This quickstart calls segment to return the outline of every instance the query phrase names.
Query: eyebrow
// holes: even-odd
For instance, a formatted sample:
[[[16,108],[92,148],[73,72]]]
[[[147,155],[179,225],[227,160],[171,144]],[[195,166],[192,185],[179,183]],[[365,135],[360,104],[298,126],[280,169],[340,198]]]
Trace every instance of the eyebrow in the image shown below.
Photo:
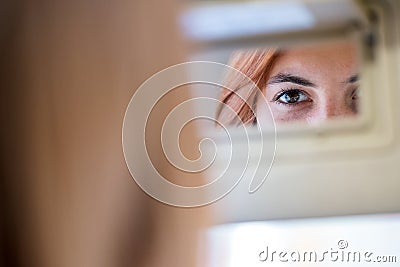
[[[316,85],[310,81],[304,78],[295,75],[289,74],[279,73],[271,78],[268,83],[269,84],[283,83],[287,82],[310,87],[316,87]],[[344,83],[355,83],[359,81],[359,76],[360,75],[356,74],[351,76],[346,80],[345,79]]]
[[[268,82],[268,84],[284,83],[287,82],[297,84],[302,86],[315,87],[316,87],[316,85],[310,81],[304,78],[290,74],[279,73],[271,78]]]
[[[359,81],[359,76],[360,75],[357,74],[353,75],[344,82],[346,83],[355,83]]]

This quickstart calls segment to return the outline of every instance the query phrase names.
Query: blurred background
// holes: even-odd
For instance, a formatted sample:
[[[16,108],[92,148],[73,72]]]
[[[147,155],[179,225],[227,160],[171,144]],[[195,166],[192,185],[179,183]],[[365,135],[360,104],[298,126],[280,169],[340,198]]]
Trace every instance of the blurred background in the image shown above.
[[[186,49],[177,30],[176,19],[180,3],[174,0],[160,1],[146,0],[122,1],[6,1],[0,2],[1,90],[1,152],[2,164],[1,173],[0,266],[172,266],[194,266],[198,230],[205,224],[206,218],[202,209],[186,209],[174,208],[155,201],[138,188],[128,171],[123,157],[121,139],[123,117],[127,106],[136,88],[155,72],[183,61]]]

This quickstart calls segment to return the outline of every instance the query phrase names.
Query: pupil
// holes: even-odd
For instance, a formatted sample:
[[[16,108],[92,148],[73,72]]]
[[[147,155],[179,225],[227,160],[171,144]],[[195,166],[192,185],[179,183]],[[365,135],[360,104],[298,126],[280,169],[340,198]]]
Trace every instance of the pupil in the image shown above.
[[[298,93],[296,92],[288,92],[285,96],[285,101],[289,103],[293,103],[298,102],[298,101],[300,97]]]

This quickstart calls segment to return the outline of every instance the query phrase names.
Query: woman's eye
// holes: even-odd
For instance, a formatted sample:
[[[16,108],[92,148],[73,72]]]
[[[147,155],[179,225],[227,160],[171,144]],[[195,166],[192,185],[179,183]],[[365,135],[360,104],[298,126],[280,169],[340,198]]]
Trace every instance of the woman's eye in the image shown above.
[[[274,99],[275,101],[286,104],[295,104],[306,101],[310,101],[310,98],[304,93],[300,90],[296,89],[291,89],[282,92]]]
[[[350,106],[354,113],[357,113],[359,108],[359,104],[360,92],[358,88],[354,90],[351,95]]]
[[[354,90],[351,97],[352,97],[352,100],[359,100],[360,95],[359,97],[360,92],[359,94],[359,89],[357,88],[358,89]]]

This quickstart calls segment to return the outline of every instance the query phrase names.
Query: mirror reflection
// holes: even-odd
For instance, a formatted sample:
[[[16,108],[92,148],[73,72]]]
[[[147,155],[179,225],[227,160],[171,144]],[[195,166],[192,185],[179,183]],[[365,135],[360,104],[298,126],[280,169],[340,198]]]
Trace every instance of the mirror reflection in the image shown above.
[[[333,118],[344,118],[355,117],[359,112],[360,101],[359,97],[360,91],[359,87],[360,77],[359,73],[358,46],[354,40],[340,40],[340,41],[320,43],[311,45],[282,48],[273,47],[269,48],[241,50],[233,52],[227,64],[248,76],[258,87],[251,87],[243,85],[243,80],[238,79],[233,71],[226,74],[226,87],[231,89],[224,89],[219,98],[223,103],[217,111],[217,120],[229,124],[233,124],[229,117],[224,116],[225,106],[233,109],[245,124],[254,124],[261,119],[265,119],[260,109],[260,105],[268,104],[277,125],[292,122],[303,122],[309,125],[320,123]],[[260,90],[265,98],[262,102],[258,96],[250,102],[255,104],[252,110],[238,95],[256,96],[256,92],[240,92],[240,90]]]

